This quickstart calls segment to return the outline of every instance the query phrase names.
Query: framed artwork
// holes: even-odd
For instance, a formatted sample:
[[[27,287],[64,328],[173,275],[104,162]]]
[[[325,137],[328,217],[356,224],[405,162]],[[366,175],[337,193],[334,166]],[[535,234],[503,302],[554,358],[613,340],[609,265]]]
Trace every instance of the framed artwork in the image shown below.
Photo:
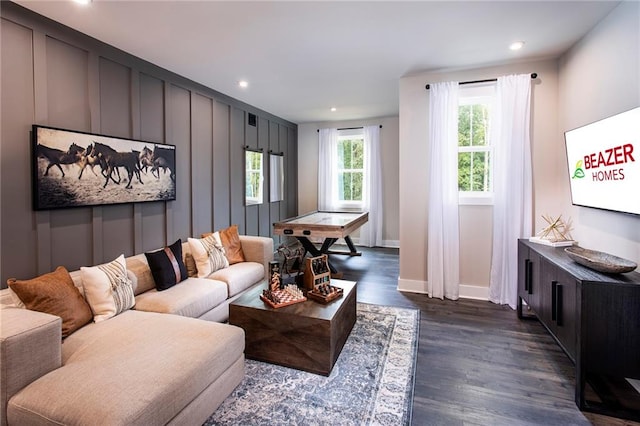
[[[33,206],[35,210],[57,209],[62,208],[156,201],[170,201],[176,199],[176,146],[121,138],[37,125],[32,125],[32,158]]]

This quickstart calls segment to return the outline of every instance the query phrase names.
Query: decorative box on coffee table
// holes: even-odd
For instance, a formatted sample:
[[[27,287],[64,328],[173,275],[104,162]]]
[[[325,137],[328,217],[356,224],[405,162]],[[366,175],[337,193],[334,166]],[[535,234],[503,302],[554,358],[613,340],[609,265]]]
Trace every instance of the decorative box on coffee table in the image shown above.
[[[230,304],[229,323],[243,328],[245,332],[245,356],[250,359],[272,363],[328,376],[332,369],[356,321],[356,283],[351,281],[333,280],[331,284],[343,288],[343,297],[326,304],[321,304],[310,300],[276,309],[265,304],[259,297],[264,288],[260,287],[251,290]]]

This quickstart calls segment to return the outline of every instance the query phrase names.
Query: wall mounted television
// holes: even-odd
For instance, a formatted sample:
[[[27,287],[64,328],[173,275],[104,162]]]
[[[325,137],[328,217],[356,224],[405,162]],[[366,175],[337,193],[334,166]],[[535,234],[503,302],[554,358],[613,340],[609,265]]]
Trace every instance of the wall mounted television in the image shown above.
[[[176,147],[172,145],[134,140],[37,125],[32,125],[32,136],[33,208],[37,210],[156,201],[168,201],[176,199]]]
[[[575,205],[640,215],[640,106],[632,109],[581,127],[565,132],[565,143],[572,201]]]

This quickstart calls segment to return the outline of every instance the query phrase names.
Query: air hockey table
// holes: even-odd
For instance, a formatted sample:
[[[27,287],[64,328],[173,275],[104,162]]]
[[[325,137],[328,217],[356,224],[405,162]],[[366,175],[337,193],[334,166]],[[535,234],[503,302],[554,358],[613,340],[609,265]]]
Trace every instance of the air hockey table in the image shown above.
[[[346,254],[352,256],[362,255],[356,249],[351,239],[350,235],[368,221],[368,212],[337,212],[317,211],[280,221],[273,224],[273,235],[281,235],[294,237],[298,239],[306,251],[315,257],[324,254]],[[330,251],[331,246],[341,238],[343,239],[349,248],[349,252],[340,252]],[[325,239],[319,249],[310,239],[321,238]],[[339,274],[334,266],[329,262],[332,274]]]

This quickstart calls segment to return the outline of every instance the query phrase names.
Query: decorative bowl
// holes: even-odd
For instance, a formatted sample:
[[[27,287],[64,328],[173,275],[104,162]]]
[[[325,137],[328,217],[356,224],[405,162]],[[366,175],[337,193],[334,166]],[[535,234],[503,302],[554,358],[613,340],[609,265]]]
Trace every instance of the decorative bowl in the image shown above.
[[[625,259],[606,253],[583,248],[578,246],[574,246],[563,249],[571,259],[580,264],[596,271],[607,273],[624,273],[633,271],[637,268],[637,264],[629,260]]]

